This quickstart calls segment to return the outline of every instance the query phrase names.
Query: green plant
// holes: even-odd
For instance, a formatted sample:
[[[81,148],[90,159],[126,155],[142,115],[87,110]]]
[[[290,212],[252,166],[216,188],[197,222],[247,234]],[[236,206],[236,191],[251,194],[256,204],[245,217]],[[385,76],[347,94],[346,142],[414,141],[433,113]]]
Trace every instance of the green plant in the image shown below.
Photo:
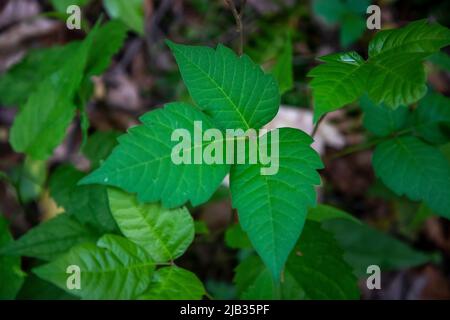
[[[44,281],[82,299],[201,299],[207,292],[195,274],[176,265],[176,259],[183,255],[194,240],[196,227],[188,208],[208,202],[229,172],[232,204],[237,211],[240,222],[227,229],[225,240],[229,247],[246,251],[247,255],[236,268],[235,282],[237,295],[244,299],[357,299],[360,295],[356,280],[365,274],[367,265],[375,262],[387,270],[430,262],[431,256],[416,251],[399,241],[373,229],[341,210],[316,203],[315,186],[320,184],[319,169],[324,168],[319,155],[311,148],[312,138],[298,129],[279,128],[279,141],[266,140],[269,149],[279,148],[279,169],[275,175],[261,175],[264,165],[247,161],[241,164],[211,163],[174,165],[170,158],[177,141],[172,140],[173,131],[181,127],[194,135],[197,121],[201,121],[204,129],[259,129],[272,120],[278,111],[280,102],[279,88],[273,76],[265,73],[246,55],[238,56],[223,44],[213,48],[177,44],[166,41],[177,61],[184,82],[194,103],[175,102],[141,116],[139,125],[131,128],[116,140],[117,132],[86,134],[89,124],[85,106],[92,92],[91,76],[102,73],[121,46],[127,30],[122,23],[112,21],[102,26],[96,25],[84,40],[59,47],[32,52],[0,80],[0,100],[6,104],[19,104],[20,110],[11,130],[10,141],[15,151],[25,153],[30,162],[46,160],[63,140],[66,131],[76,112],[80,115],[85,141],[81,151],[91,162],[92,172],[86,174],[69,165],[60,165],[49,178],[50,194],[65,212],[35,227],[14,242],[9,235],[0,238],[0,278],[13,284],[8,292],[0,291],[1,297],[14,298],[24,279],[17,256],[33,257],[40,262],[31,271]],[[376,146],[373,161],[375,173],[395,193],[426,204],[432,211],[446,218],[450,218],[450,165],[441,148],[448,140],[447,130],[450,124],[449,99],[427,89],[423,60],[450,43],[450,30],[439,25],[418,21],[400,29],[379,32],[371,42],[367,61],[355,52],[329,55],[320,59],[324,62],[310,72],[316,122],[328,112],[338,109],[359,99],[364,115],[364,126],[373,136],[366,144],[349,151]],[[67,267],[77,265],[82,271],[82,287],[76,291],[67,286]],[[290,42],[282,57],[287,62],[275,69],[275,73],[290,67]],[[35,184],[39,188],[48,173],[36,170]],[[206,150],[228,141],[211,139],[202,145]],[[1,235],[7,234],[6,223],[0,222]],[[22,81],[16,90],[9,90],[18,79]],[[416,108],[407,106],[421,100]],[[291,86],[289,81],[282,90]]]

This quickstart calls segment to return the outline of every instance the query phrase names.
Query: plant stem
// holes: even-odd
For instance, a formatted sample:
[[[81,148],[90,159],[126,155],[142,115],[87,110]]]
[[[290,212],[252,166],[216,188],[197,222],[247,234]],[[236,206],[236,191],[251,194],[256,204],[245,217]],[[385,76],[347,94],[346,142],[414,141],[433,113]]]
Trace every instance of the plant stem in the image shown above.
[[[378,138],[370,140],[367,141],[360,144],[349,146],[349,147],[342,150],[333,154],[329,157],[329,160],[333,160],[337,158],[343,157],[353,153],[361,151],[366,150],[379,143],[384,141],[390,137],[384,137],[382,138]]]
[[[242,0],[241,3],[240,10],[238,11],[235,5],[233,0],[225,0],[231,11],[235,19],[237,28],[237,31],[239,35],[239,41],[238,54],[241,55],[243,54],[244,38],[244,32],[243,28],[242,17],[246,2],[246,0]]]
[[[315,125],[311,134],[311,137],[314,138],[314,137],[317,132],[319,126],[325,117],[325,115],[324,115],[320,117],[318,121]]]

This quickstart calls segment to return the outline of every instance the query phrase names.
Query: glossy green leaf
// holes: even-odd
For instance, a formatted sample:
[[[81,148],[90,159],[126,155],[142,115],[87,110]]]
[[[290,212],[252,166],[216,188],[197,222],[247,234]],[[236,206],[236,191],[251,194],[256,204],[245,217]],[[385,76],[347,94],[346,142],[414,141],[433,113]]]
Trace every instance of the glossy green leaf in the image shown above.
[[[426,19],[413,22],[402,28],[397,29],[383,30],[377,33],[369,45],[369,59],[383,59],[401,54],[408,54],[422,56],[430,55],[438,51],[443,47],[450,44],[450,30],[447,28],[437,23],[430,24]]]
[[[96,236],[88,229],[72,218],[68,214],[63,213],[47,221],[42,223],[31,229],[16,241],[12,242],[7,245],[0,248],[0,254],[34,257],[43,260],[51,260],[66,252],[75,245],[88,242],[95,242]]]
[[[272,120],[278,111],[280,100],[278,88],[272,75],[264,74],[260,67],[251,61],[249,57],[245,55],[239,57],[230,49],[220,44],[214,49],[207,47],[180,45],[169,41],[167,43],[175,57],[185,84],[193,100],[207,114],[223,129],[240,128],[245,130],[249,128],[258,129]]]
[[[196,275],[184,269],[174,266],[160,268],[156,271],[155,271],[152,282],[149,287],[138,299],[149,300],[200,300],[205,293],[203,285]]]
[[[236,283],[238,295],[244,299],[357,299],[359,295],[357,280],[352,269],[343,259],[343,251],[330,233],[322,229],[319,223],[312,221],[308,221],[298,242],[288,259],[279,288],[274,285],[269,273],[257,256],[251,256],[245,260],[237,267],[234,282]]]
[[[164,207],[175,207],[185,204],[188,200],[195,206],[203,203],[208,200],[223,180],[229,169],[229,165],[223,164],[193,164],[193,148],[189,149],[192,164],[183,164],[175,165],[171,160],[172,148],[180,142],[171,140],[173,130],[182,128],[190,132],[191,137],[194,137],[194,121],[202,121],[203,130],[215,127],[210,119],[194,107],[184,103],[171,103],[160,109],[148,113],[140,118],[143,124],[129,129],[127,134],[119,137],[119,144],[108,159],[98,169],[82,180],[84,184],[95,183],[119,187],[131,193],[137,193],[140,202],[154,202],[161,201]],[[206,142],[204,146],[211,144]]]
[[[405,195],[413,201],[423,201],[434,211],[438,214],[444,217],[450,218],[450,166],[447,160],[439,150],[423,142],[417,138],[410,136],[395,138],[382,143],[376,147],[373,157],[373,166],[376,174],[383,182],[387,186],[398,195]]]
[[[194,225],[193,220],[189,212],[186,208],[171,209],[164,209],[159,203],[145,204],[139,203],[134,195],[125,192],[118,189],[110,188],[108,192],[110,207],[114,218],[123,234],[129,239],[145,249],[155,262],[164,262],[175,259],[182,255],[194,239]]]
[[[450,44],[450,30],[436,23],[430,24],[425,20],[419,20],[399,29],[386,30],[379,32],[369,44],[369,58],[366,62],[354,52],[331,55],[321,59],[326,63],[318,66],[310,71],[309,76],[314,78],[311,84],[313,91],[314,109],[314,117],[316,122],[324,113],[338,109],[354,101],[367,91],[370,99],[376,104],[383,104],[388,107],[395,108],[401,105],[407,105],[415,102],[423,97],[427,93],[426,78],[423,64],[423,60],[443,47]]]
[[[21,261],[20,257],[7,256],[0,253],[0,300],[13,299],[15,298],[22,285],[24,281],[25,275],[21,269]],[[0,216],[0,248],[9,245],[13,240],[8,228],[8,223],[1,213]]]
[[[320,184],[320,177],[316,170],[323,167],[320,157],[310,146],[312,139],[301,131],[290,128],[281,128],[279,132],[279,141],[277,141],[279,150],[279,169],[277,173],[272,175],[261,175],[261,164],[249,164],[248,160],[245,164],[232,167],[230,176],[233,207],[237,209],[241,226],[248,235],[254,247],[272,273],[275,279],[279,279],[281,271],[289,254],[299,237],[305,221],[308,207],[314,206],[316,199],[316,194],[314,186]],[[260,147],[271,150],[271,137],[273,133],[269,131],[267,141],[260,141]]]
[[[309,83],[313,91],[314,111],[314,121],[316,122],[323,115],[328,112],[336,110],[345,105],[354,101],[363,94],[368,75],[368,69],[364,60],[355,52],[327,55],[319,59],[325,63],[316,67],[309,72],[308,76],[314,79]]]
[[[382,271],[397,270],[421,265],[430,261],[430,256],[413,249],[406,244],[394,238],[363,223],[357,224],[349,220],[337,219],[328,220],[323,223],[323,228],[333,233],[334,236],[343,250],[345,259],[353,268],[358,277],[367,277],[367,267],[371,265],[379,265]]]
[[[135,298],[142,294],[149,285],[154,269],[154,263],[151,258],[144,250],[125,238],[112,235],[106,235],[98,241],[97,246],[89,243],[80,245],[73,248],[66,254],[45,265],[33,269],[34,273],[39,277],[74,295],[78,296],[84,299],[128,299]],[[81,269],[80,289],[68,289],[67,282],[70,273],[66,273],[67,268],[72,265],[76,265]]]
[[[118,228],[112,216],[109,206],[106,187],[97,185],[78,186],[77,183],[86,175],[69,165],[63,165],[56,170],[51,177],[50,182],[50,192],[52,196],[60,206],[64,208],[66,212],[74,217],[82,223],[88,225],[100,233],[111,232],[117,232]]]
[[[418,20],[400,29],[388,30],[383,30],[376,35],[369,45],[369,57],[368,61],[371,67],[371,73],[367,85],[369,96],[376,104],[384,103],[388,106],[395,107],[412,103],[423,97],[427,91],[425,83],[426,78],[422,61],[426,57],[438,51],[443,47],[450,44],[450,30],[436,23],[431,25],[425,20]]]

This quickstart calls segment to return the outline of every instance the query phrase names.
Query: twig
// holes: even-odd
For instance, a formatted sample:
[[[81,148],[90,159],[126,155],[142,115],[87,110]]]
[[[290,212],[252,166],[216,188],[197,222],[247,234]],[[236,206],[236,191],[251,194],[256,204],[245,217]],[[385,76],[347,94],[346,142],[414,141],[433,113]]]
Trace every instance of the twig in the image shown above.
[[[243,55],[244,37],[244,32],[242,20],[242,17],[246,2],[246,0],[242,0],[241,3],[240,10],[238,11],[235,5],[233,0],[225,0],[231,11],[235,19],[237,27],[237,31],[239,35],[239,44],[238,51],[239,55]]]
[[[343,157],[357,152],[366,150],[386,140],[387,138],[385,137],[383,138],[378,138],[361,143],[362,144],[353,145],[340,151],[333,154],[327,159],[329,160],[333,160],[337,158]]]
[[[311,137],[314,138],[314,137],[317,132],[319,126],[325,117],[325,115],[321,116],[317,123],[315,125],[311,134]]]

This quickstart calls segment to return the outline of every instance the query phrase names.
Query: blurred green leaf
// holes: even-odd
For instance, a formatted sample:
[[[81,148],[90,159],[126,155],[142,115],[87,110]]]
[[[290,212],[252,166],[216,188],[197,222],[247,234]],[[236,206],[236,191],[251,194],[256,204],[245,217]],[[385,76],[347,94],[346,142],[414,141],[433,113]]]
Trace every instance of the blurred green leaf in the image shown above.
[[[101,163],[104,160],[109,156],[113,149],[117,144],[117,139],[122,133],[115,131],[96,131],[93,135],[89,136],[87,142],[81,150],[84,155],[90,160],[91,164],[91,169],[97,168]]]
[[[29,157],[26,157],[24,163],[15,168],[11,171],[9,176],[10,180],[15,187],[17,191],[19,199],[22,203],[27,203],[34,200],[38,199],[42,192],[44,184],[47,178],[47,166],[45,161],[39,160],[34,160]]]
[[[16,298],[19,300],[73,300],[78,298],[66,292],[52,284],[39,278],[33,274],[29,274],[26,279],[23,285]]]
[[[89,0],[51,0],[51,2],[54,8],[58,11],[62,13],[66,13],[67,12],[67,8],[71,5],[76,5],[80,7],[82,7],[89,3],[91,1]]]
[[[44,260],[51,260],[66,252],[75,245],[87,242],[95,242],[96,236],[88,229],[72,218],[64,213],[42,223],[31,229],[25,234],[17,240],[6,245],[0,248],[0,254],[33,257]]]
[[[315,208],[309,208],[308,213],[307,219],[313,221],[321,222],[332,219],[344,219],[358,223],[362,223],[357,218],[346,212],[330,206],[322,204],[318,204]]]
[[[103,4],[107,12],[111,18],[119,19],[120,20],[127,25],[134,31],[143,36],[144,30],[144,0],[103,0]]]
[[[109,206],[106,187],[98,185],[78,186],[77,182],[86,175],[70,165],[62,165],[51,175],[49,185],[51,195],[55,200],[59,206],[63,207],[68,214],[76,218],[78,221],[91,227],[99,233],[103,233],[107,232],[114,233],[118,233],[118,228],[116,223],[112,216]]]
[[[448,219],[450,218],[450,166],[447,160],[441,152],[436,148],[423,142],[418,138],[411,136],[402,136],[404,137],[393,138],[378,145],[374,151],[372,163],[376,174],[383,182],[387,186],[398,195],[405,195],[410,199],[414,201],[422,201],[436,213]]]
[[[450,72],[450,57],[447,53],[443,52],[438,52],[434,54],[430,56],[429,56],[427,60],[438,66],[444,70]]]
[[[226,230],[225,237],[225,243],[226,243],[228,247],[235,249],[245,249],[252,248],[251,242],[250,241],[247,235],[242,229],[240,225],[241,224],[235,223],[237,224],[234,224]]]
[[[442,144],[448,142],[450,139],[450,98],[444,96],[430,90],[429,93],[422,99],[420,101],[417,108],[413,112],[414,121],[413,126],[414,132],[422,137],[429,142],[435,144]]]
[[[363,126],[372,133],[377,136],[384,137],[404,128],[407,125],[409,116],[409,109],[405,106],[399,106],[394,110],[383,105],[378,105],[372,102],[367,95],[363,95],[360,100],[360,106],[364,112],[363,121]]]
[[[279,86],[280,95],[293,88],[294,77],[293,76],[293,65],[292,58],[293,60],[292,42],[292,38],[289,32],[285,38],[285,42],[281,52],[276,59],[276,63],[272,70],[272,73],[277,81]]]
[[[313,0],[312,8],[314,13],[324,19],[326,23],[333,25],[334,24],[339,24],[341,28],[340,41],[342,46],[347,47],[358,39],[364,32],[366,28],[366,23],[365,16],[367,8],[371,3],[371,0]]]
[[[378,265],[382,271],[396,270],[418,266],[426,263],[430,261],[430,256],[411,248],[406,244],[396,239],[365,224],[357,224],[351,221],[342,219],[334,219],[323,222],[323,228],[333,233],[334,236],[343,250],[345,259],[353,268],[357,277],[363,277],[367,276],[367,267],[371,265]]]
[[[20,257],[6,256],[0,253],[0,300],[13,299],[15,298],[23,283],[25,278],[25,273],[21,269],[21,261]],[[0,215],[0,247],[6,246],[13,242],[13,239],[8,228],[8,223],[1,213]]]

